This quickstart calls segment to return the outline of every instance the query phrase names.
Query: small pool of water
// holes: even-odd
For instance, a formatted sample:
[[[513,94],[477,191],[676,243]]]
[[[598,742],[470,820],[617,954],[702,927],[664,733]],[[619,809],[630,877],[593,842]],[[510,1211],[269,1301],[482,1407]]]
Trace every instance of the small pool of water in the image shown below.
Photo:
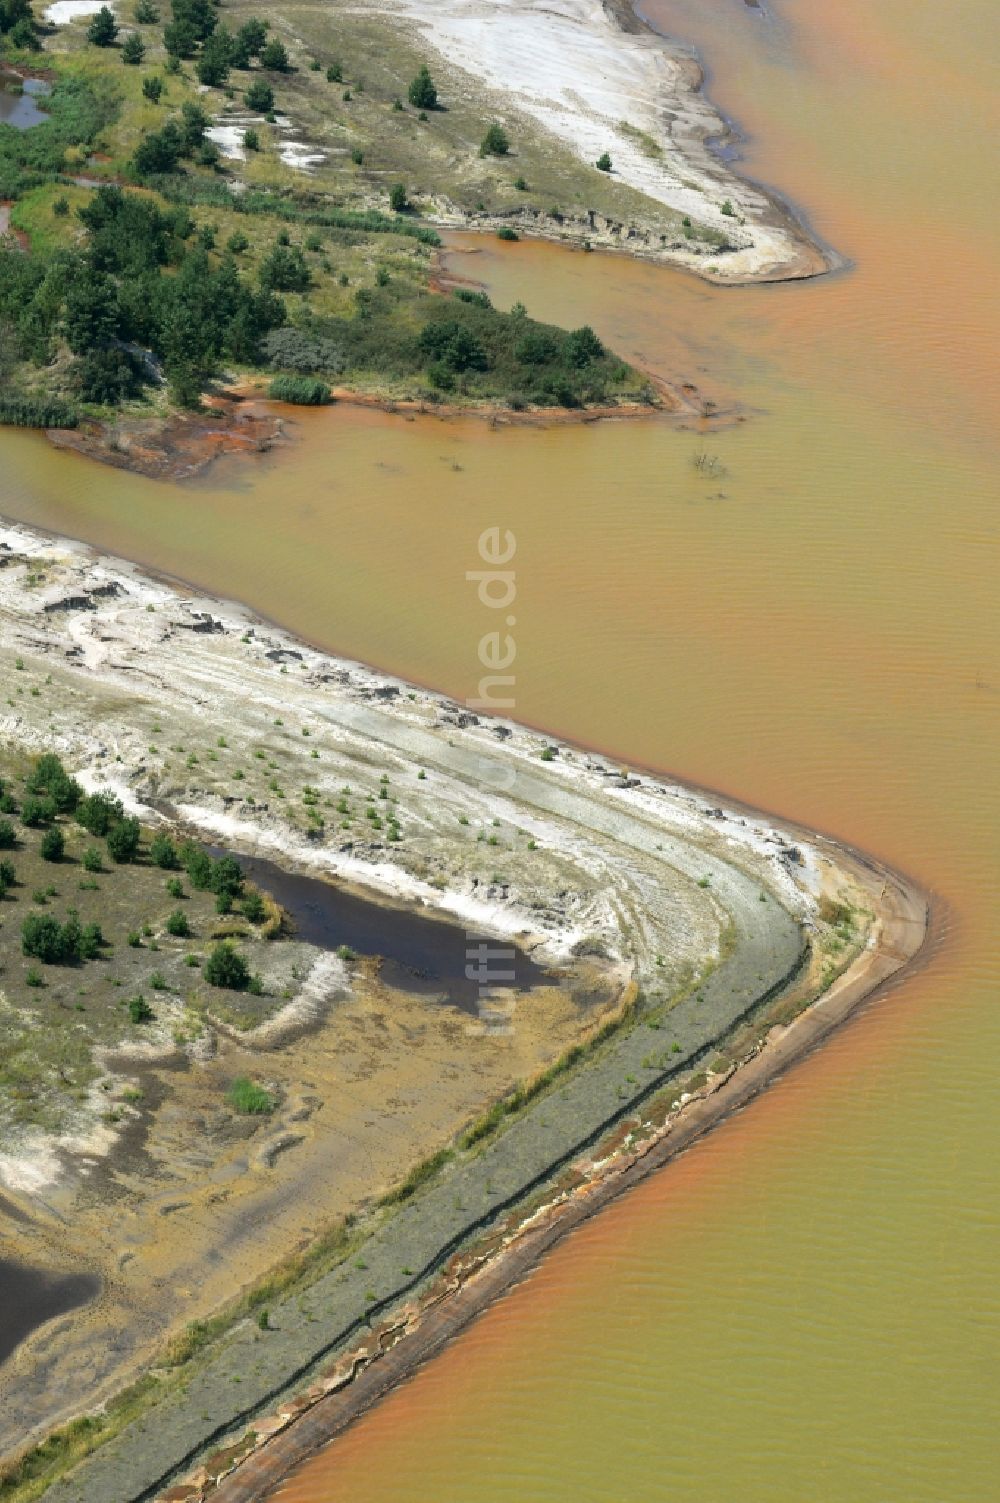
[[[0,122],[24,130],[45,122],[49,117],[38,105],[37,100],[51,93],[50,85],[42,80],[27,80],[18,88],[10,77],[0,75]]]
[[[0,1363],[5,1362],[30,1333],[52,1318],[68,1313],[91,1300],[99,1290],[100,1282],[96,1276],[84,1273],[58,1275],[6,1260],[0,1260]]]
[[[476,966],[476,948],[483,943],[490,945],[490,973],[496,984],[522,991],[554,982],[552,977],[513,943],[492,939],[453,923],[406,908],[383,905],[323,880],[286,872],[266,859],[237,857],[247,877],[275,898],[288,912],[298,938],[328,950],[346,945],[360,955],[381,957],[380,977],[387,985],[411,992],[443,996],[446,1001],[470,1013],[478,1012],[482,991],[479,980],[466,974],[467,965]]]

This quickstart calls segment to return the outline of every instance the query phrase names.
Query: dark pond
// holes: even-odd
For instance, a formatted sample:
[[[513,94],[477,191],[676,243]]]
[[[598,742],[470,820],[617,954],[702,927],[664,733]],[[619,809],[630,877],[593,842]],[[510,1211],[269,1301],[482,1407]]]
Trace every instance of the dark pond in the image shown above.
[[[239,857],[240,865],[249,878],[278,901],[290,915],[298,938],[329,950],[345,944],[358,954],[381,957],[380,978],[394,988],[431,995],[444,995],[448,1002],[473,1014],[479,1010],[482,982],[465,971],[479,966],[478,945],[488,945],[488,984],[524,990],[551,983],[552,977],[513,944],[466,931],[461,925],[428,917],[415,910],[382,905],[324,881],[287,872],[263,859]]]
[[[35,101],[51,93],[50,85],[40,80],[26,80],[20,89],[15,89],[10,78],[0,75],[0,122],[23,130],[44,122],[48,117]]]
[[[22,1341],[35,1329],[50,1319],[67,1313],[86,1303],[96,1295],[100,1286],[99,1278],[82,1273],[60,1275],[52,1274],[21,1264],[0,1259],[0,1363],[6,1361]]]

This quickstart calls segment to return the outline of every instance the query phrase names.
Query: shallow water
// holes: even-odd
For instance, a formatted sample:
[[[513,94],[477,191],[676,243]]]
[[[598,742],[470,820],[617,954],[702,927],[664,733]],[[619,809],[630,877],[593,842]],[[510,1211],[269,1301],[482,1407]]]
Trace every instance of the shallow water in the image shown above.
[[[464,927],[406,908],[384,905],[338,885],[283,870],[265,859],[240,857],[239,864],[250,880],[276,899],[287,911],[297,938],[328,950],[346,945],[360,955],[380,957],[379,978],[390,987],[435,997],[474,1014],[481,1010],[482,983],[467,976],[468,955],[485,937],[469,933]],[[544,970],[512,943],[502,969],[509,972],[509,988],[520,991],[552,983]]]
[[[0,75],[0,124],[7,124],[22,130],[45,122],[48,116],[35,101],[51,92],[49,85],[39,80],[28,80],[23,83],[23,91],[16,92],[4,86],[4,79]]]
[[[22,1341],[41,1325],[57,1316],[66,1314],[93,1298],[99,1287],[99,1279],[89,1274],[53,1274],[0,1258],[0,1364],[7,1360]]]
[[[636,762],[665,769],[832,832],[900,866],[933,891],[936,938],[926,962],[751,1108],[571,1240],[469,1334],[281,1491],[285,1503],[570,1503],[654,1503],[684,1493],[711,1503],[984,1503],[995,1496],[998,1294],[995,1058],[1000,1047],[996,926],[1000,648],[996,609],[994,210],[989,183],[995,110],[986,61],[996,50],[997,8],[983,0],[936,7],[907,0],[778,0],[763,19],[736,0],[679,0],[656,8],[662,24],[705,49],[715,98],[750,132],[746,168],[789,194],[854,268],[814,284],[721,290],[660,269],[524,243],[451,257],[458,271],[484,276],[498,299],[571,324],[590,322],[619,349],[740,405],[747,421],[704,436],[657,421],[493,433],[479,421],[423,424],[342,409],[302,416],[298,447],[253,469],[233,461],[184,491],[93,468],[29,435],[4,434],[3,511],[97,541],[243,599],[322,643],[463,697],[476,691],[478,639],[493,624],[466,579],[484,526],[516,533],[516,716]]]

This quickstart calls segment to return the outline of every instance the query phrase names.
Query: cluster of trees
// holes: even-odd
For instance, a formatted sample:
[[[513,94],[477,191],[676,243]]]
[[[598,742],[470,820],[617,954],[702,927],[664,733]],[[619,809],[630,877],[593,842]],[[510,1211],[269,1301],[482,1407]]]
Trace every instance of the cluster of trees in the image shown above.
[[[276,365],[288,347],[290,368],[305,369],[313,352],[333,352],[335,371],[357,369],[395,374],[423,375],[442,392],[458,389],[471,396],[506,400],[512,405],[560,405],[574,407],[590,402],[613,401],[630,375],[629,368],[608,352],[590,327],[569,331],[533,321],[519,304],[508,315],[493,309],[487,295],[461,289],[451,298],[416,293],[394,282],[385,287],[358,290],[355,317],[299,319],[299,326],[274,346]]]
[[[88,234],[84,251],[58,251],[48,258],[0,253],[0,317],[16,332],[23,354],[41,364],[50,360],[61,338],[75,355],[72,378],[85,401],[113,405],[140,394],[151,373],[148,352],[161,362],[175,399],[184,405],[196,405],[202,388],[223,358],[254,363],[262,336],[285,323],[285,307],[272,288],[299,286],[309,277],[301,253],[281,246],[282,255],[266,265],[258,287],[240,275],[230,255],[214,260],[183,207],[162,211],[149,198],[110,185],[99,189],[78,214]],[[198,106],[188,103],[179,122],[167,124],[189,145],[201,137],[206,121]]]
[[[171,19],[163,28],[164,45],[170,57],[179,60],[195,58],[195,70],[200,83],[217,88],[225,85],[232,70],[248,70],[255,62],[268,71],[287,72],[291,68],[287,50],[278,38],[268,38],[269,22],[251,16],[234,34],[219,22],[214,0],[171,0]],[[116,44],[120,30],[113,11],[106,4],[92,18],[87,33],[89,43],[108,49]],[[139,32],[130,32],[121,45],[122,60],[129,64],[141,63],[147,50]],[[153,24],[159,20],[159,13],[149,0],[141,0],[135,14],[138,24]],[[27,6],[27,0],[0,0],[0,6]]]
[[[30,0],[0,0],[0,36],[7,38],[14,47],[37,50],[39,45],[35,30]]]
[[[22,950],[25,956],[37,959],[44,963],[70,965],[94,958],[98,955],[104,942],[100,924],[93,923],[82,926],[74,912],[70,912],[65,922],[61,923],[53,917],[34,913],[25,918],[21,930]]]

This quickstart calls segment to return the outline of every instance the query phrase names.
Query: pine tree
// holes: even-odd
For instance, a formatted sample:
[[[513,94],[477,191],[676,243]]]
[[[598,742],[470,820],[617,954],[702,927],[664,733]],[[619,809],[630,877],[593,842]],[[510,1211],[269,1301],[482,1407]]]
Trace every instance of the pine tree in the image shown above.
[[[111,9],[105,5],[94,16],[87,30],[87,39],[93,45],[104,48],[113,46],[117,38],[119,29]]]

